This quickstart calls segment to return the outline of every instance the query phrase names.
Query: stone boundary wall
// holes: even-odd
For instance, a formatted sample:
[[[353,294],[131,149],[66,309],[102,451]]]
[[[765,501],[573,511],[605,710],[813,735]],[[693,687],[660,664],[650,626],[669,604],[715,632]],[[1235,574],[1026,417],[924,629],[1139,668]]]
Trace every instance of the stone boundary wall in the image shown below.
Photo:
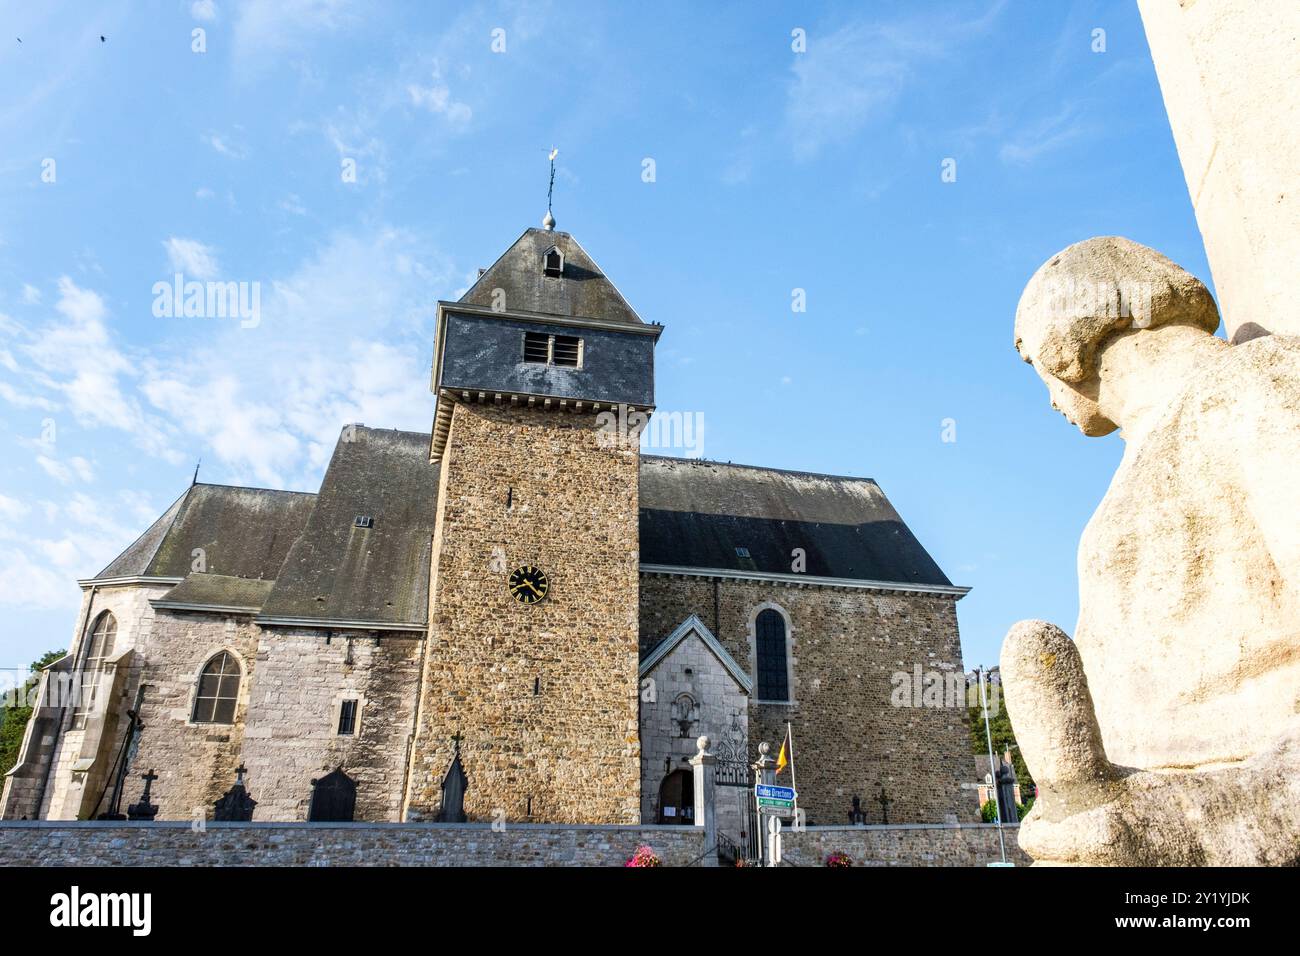
[[[621,866],[640,843],[651,845],[667,866],[698,865],[705,848],[703,827],[515,824],[498,833],[488,824],[304,823],[208,823],[201,832],[185,822],[134,823],[14,821],[0,823],[0,866],[169,866],[433,866]],[[859,866],[982,866],[999,859],[997,827],[983,824],[810,827],[801,832],[783,831],[783,861],[796,866],[822,866],[828,853],[845,850]],[[1016,845],[1017,826],[1004,827],[1008,859],[1020,866],[1032,862]]]
[[[799,832],[787,829],[782,832],[783,862],[798,866],[823,866],[828,855],[836,850],[846,852],[858,866],[983,866],[1001,859],[998,831],[996,824],[914,824],[910,825],[814,826]],[[1018,866],[1029,866],[1033,860],[1018,847],[1018,825],[1003,825],[1007,860]]]
[[[507,824],[505,831],[494,831],[491,824],[305,823],[207,823],[205,830],[194,830],[188,822],[121,823],[109,822],[13,821],[0,823],[0,866],[430,866],[622,866],[640,843],[651,846],[667,866],[685,866],[705,852],[703,827],[657,826]]]

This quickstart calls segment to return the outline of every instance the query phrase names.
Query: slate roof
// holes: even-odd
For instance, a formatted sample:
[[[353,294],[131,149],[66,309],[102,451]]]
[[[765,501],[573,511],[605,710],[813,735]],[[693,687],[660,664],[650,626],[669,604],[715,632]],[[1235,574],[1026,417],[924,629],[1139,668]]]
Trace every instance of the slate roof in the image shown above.
[[[195,549],[202,549],[208,573],[255,579],[274,579],[293,541],[300,535],[315,499],[315,494],[198,483],[191,486],[145,533],[95,577],[100,578],[129,577],[184,577],[191,573]]]
[[[161,598],[153,602],[155,606],[177,606],[256,611],[260,609],[274,586],[274,580],[249,579],[210,573],[191,573],[184,581],[172,588]]]
[[[646,650],[640,657],[639,676],[643,678],[655,670],[672,652],[675,648],[689,637],[694,636],[703,643],[746,694],[751,694],[753,689],[751,679],[696,614],[690,614],[682,623],[653,647]]]
[[[268,624],[335,625],[423,628],[427,618],[428,583],[440,468],[428,461],[430,434],[348,426],[338,443],[318,495],[204,484],[194,485],[97,578],[140,576],[184,578],[159,603],[230,608],[261,608],[258,620]],[[642,455],[640,473],[640,543],[642,564],[730,571],[790,574],[792,550],[805,549],[808,576],[950,587],[949,580],[915,538],[873,480]],[[205,548],[208,573],[190,573],[193,548]],[[374,519],[371,528],[356,527],[357,515]]]
[[[503,289],[505,308],[512,312],[530,312],[577,318],[586,318],[631,325],[644,324],[622,295],[576,240],[568,233],[529,228],[475,283],[458,301],[469,304],[494,308],[494,289]],[[560,277],[545,277],[541,267],[542,258],[552,245],[558,246],[564,257],[564,270]]]
[[[361,622],[392,625],[413,624],[422,627],[427,618],[427,598],[431,544],[436,508],[439,468],[429,462],[430,434],[348,426],[336,447],[314,507],[301,536],[288,553],[275,585],[262,608],[261,617],[274,623]],[[371,516],[374,527],[361,529],[354,524],[356,516]]]
[[[790,574],[794,549],[803,548],[807,558],[806,575],[814,576],[951,587],[950,581],[918,541],[874,481],[668,457],[642,456],[640,472],[640,554],[642,564]],[[738,555],[736,548],[746,548],[750,557]]]

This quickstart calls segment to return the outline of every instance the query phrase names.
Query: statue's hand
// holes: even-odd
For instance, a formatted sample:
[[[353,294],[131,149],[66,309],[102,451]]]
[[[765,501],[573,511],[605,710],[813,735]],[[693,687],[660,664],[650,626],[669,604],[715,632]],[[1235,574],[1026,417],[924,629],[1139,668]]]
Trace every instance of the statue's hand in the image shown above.
[[[1115,766],[1107,759],[1077,647],[1059,628],[1042,621],[1022,621],[1011,627],[1000,656],[1003,690],[1021,752],[1038,786],[1038,796],[1018,835],[1021,847],[1039,863],[1110,865],[1276,865],[1294,863],[1300,855],[1300,725],[1291,725],[1279,735],[1273,747],[1237,767],[1191,772],[1151,772]]]

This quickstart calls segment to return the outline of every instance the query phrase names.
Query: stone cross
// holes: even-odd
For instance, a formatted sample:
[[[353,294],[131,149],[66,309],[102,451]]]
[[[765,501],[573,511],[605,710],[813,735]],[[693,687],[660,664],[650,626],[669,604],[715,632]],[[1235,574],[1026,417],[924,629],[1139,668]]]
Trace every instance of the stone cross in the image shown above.
[[[250,822],[257,803],[247,791],[244,776],[248,771],[242,762],[236,769],[237,779],[229,790],[218,800],[214,802],[214,820],[220,822]]]
[[[159,777],[151,768],[147,773],[140,775],[145,784],[143,793],[139,802],[128,806],[127,819],[134,821],[152,821],[160,808],[150,802],[152,783]]]

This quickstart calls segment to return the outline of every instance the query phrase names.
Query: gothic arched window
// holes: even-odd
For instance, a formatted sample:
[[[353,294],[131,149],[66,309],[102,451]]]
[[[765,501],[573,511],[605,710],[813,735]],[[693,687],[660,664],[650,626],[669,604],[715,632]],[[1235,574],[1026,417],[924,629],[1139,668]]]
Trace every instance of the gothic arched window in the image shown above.
[[[769,608],[760,612],[755,620],[757,696],[759,701],[785,701],[789,699],[787,644],[787,631],[784,617],[776,610]]]
[[[87,715],[95,711],[104,663],[112,654],[114,648],[117,626],[114,615],[106,610],[96,618],[91,632],[88,646],[82,666],[79,695],[74,715],[77,726],[84,726]]]
[[[241,670],[234,656],[228,652],[222,651],[207,662],[200,676],[193,712],[193,723],[233,724],[241,676]]]

